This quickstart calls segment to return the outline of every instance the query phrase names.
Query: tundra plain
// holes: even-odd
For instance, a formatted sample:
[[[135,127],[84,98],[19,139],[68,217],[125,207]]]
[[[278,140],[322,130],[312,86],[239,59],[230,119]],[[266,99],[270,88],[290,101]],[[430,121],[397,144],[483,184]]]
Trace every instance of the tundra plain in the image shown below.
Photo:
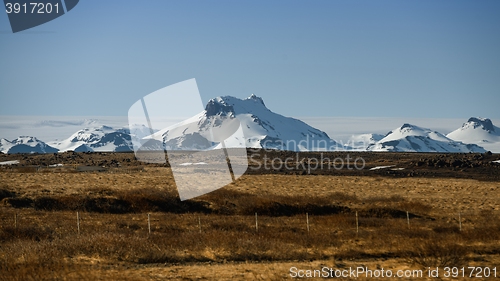
[[[436,280],[426,275],[428,267],[477,267],[497,269],[496,281],[500,276],[500,165],[494,163],[500,156],[495,154],[360,153],[351,156],[364,158],[366,167],[361,170],[310,169],[311,160],[319,155],[312,153],[302,153],[298,159],[308,165],[295,165],[296,169],[251,169],[234,183],[208,194],[186,201],[179,200],[169,165],[146,164],[136,161],[132,153],[68,153],[51,155],[0,155],[0,161],[20,160],[19,165],[0,166],[0,280],[279,280],[291,278],[291,267],[305,270],[338,269],[362,267],[374,270],[422,270],[425,275],[397,279],[404,280]],[[291,154],[282,152],[271,152],[268,159],[287,159]],[[346,157],[346,153],[329,153],[329,158]],[[263,164],[265,152],[253,159]],[[379,166],[392,166],[384,169],[369,170]],[[363,276],[344,280],[370,279]]]

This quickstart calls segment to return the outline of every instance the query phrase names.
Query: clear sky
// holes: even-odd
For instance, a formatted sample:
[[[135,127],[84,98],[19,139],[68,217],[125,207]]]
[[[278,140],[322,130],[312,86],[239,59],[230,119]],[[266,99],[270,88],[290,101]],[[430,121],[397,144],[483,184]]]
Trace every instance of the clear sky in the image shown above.
[[[271,110],[287,116],[330,116],[440,118],[467,118],[473,115],[500,119],[500,1],[248,1],[82,0],[71,12],[50,22],[23,32],[12,34],[6,12],[0,12],[0,115],[126,116],[130,106],[143,96],[165,86],[195,77],[204,102],[216,96],[229,95],[244,98],[253,93],[262,97]]]

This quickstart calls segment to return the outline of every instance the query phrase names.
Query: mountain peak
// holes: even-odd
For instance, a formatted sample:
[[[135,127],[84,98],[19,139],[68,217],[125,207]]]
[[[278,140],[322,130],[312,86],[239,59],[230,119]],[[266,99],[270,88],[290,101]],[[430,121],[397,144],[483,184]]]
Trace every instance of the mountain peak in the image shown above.
[[[401,133],[420,134],[417,132],[424,131],[426,130],[422,128],[412,124],[406,123],[404,123],[399,129],[399,130]]]
[[[11,141],[11,142],[3,138],[0,142],[0,147],[4,153],[14,154],[17,153],[55,153],[59,150],[55,148],[48,145],[44,142],[35,137],[29,136],[21,136]]]
[[[255,95],[256,94],[252,94],[247,98],[245,99],[248,100],[252,100],[260,103],[265,106],[265,105],[262,98]]]
[[[247,98],[241,99],[231,96],[227,96],[217,97],[210,100],[207,104],[205,108],[206,114],[208,116],[234,116],[238,114],[252,112],[256,111],[267,110],[262,98],[253,94]]]
[[[500,152],[500,128],[494,125],[491,120],[487,118],[476,117],[472,117],[459,128],[451,132],[446,136],[456,141],[461,141],[465,143],[472,143],[479,144],[487,150],[495,152]]]
[[[222,98],[218,97],[219,98],[212,99],[208,102],[205,108],[206,114],[208,116],[213,116],[218,115],[223,116],[234,115],[234,110],[233,106],[229,104]]]
[[[487,118],[475,117],[471,117],[467,122],[464,126],[471,125],[473,126],[473,128],[481,127],[481,125],[484,129],[485,130],[489,132],[495,132],[495,128],[491,120]]]
[[[20,144],[24,144],[31,143],[41,142],[38,138],[31,136],[19,136],[19,137],[13,140],[12,143]]]
[[[414,125],[407,123],[406,123],[402,125],[401,128],[402,129],[408,128],[409,129],[414,129],[415,127]]]

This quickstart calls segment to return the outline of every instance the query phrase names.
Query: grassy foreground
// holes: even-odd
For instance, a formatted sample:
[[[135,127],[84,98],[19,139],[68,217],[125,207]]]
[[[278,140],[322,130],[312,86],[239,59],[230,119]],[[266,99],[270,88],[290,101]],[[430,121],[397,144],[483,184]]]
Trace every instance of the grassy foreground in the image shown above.
[[[500,200],[498,183],[456,179],[398,179],[370,177],[263,175],[245,176],[235,184],[193,200],[180,202],[171,184],[171,177],[160,168],[151,168],[144,171],[117,173],[25,173],[1,172],[0,201],[0,280],[148,280],[218,278],[236,280],[257,278],[279,280],[287,277],[291,266],[301,265],[318,269],[322,266],[341,268],[351,265],[369,264],[397,268],[417,268],[455,266],[498,266],[500,251]],[[80,233],[78,233],[77,210],[80,217]],[[197,274],[191,273],[188,268],[198,270]]]

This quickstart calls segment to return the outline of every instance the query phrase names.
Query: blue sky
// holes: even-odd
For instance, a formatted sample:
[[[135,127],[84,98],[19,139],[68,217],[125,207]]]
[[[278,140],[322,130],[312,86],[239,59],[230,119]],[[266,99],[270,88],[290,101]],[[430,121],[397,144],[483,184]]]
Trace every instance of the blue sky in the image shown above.
[[[140,98],[160,88],[195,77],[204,102],[215,96],[228,95],[244,98],[253,93],[262,97],[271,110],[287,116],[331,116],[437,118],[467,118],[473,115],[500,119],[500,1],[177,1],[155,0],[138,1],[82,0],[71,12],[48,23],[23,32],[12,34],[6,13],[0,11],[0,115],[126,116],[130,106]]]

